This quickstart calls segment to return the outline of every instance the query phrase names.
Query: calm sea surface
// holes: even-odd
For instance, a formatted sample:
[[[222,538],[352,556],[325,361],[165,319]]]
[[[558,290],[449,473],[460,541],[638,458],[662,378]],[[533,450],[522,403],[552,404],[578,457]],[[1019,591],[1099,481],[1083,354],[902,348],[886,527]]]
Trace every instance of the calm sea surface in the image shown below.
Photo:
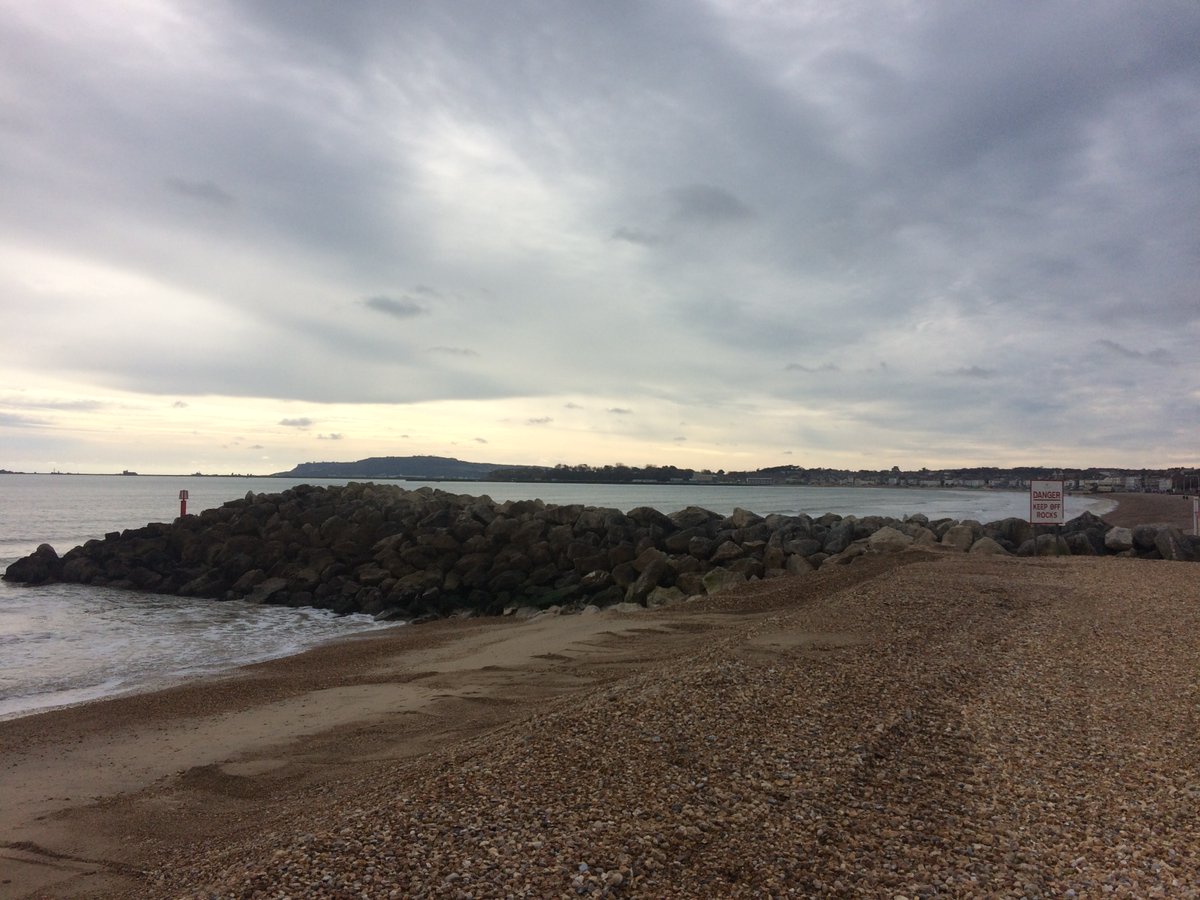
[[[145,690],[292,653],[344,635],[386,627],[365,616],[336,617],[327,612],[180,598],[76,585],[26,587],[0,582],[0,719],[126,692]],[[244,496],[248,491],[277,493],[299,483],[338,484],[345,481],[304,479],[148,476],[0,475],[0,570],[47,542],[60,553],[106,533],[174,519],[179,513],[178,491],[189,490],[188,513],[195,513]],[[1027,493],[901,489],[640,485],[516,484],[456,482],[432,485],[456,493],[490,496],[496,500],[540,498],[551,504],[580,503],[623,510],[647,505],[669,513],[694,504],[726,515],[738,506],[761,514],[924,515],[986,521],[1028,514]],[[1088,509],[1101,513],[1110,502],[1068,497],[1069,517]],[[402,487],[417,489],[421,482],[396,482]]]

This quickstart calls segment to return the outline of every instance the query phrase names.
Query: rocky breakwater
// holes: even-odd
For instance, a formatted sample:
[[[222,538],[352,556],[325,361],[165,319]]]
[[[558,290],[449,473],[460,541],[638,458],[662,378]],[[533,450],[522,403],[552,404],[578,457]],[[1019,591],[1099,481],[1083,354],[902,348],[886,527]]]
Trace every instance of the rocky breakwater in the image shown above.
[[[30,584],[71,582],[188,596],[323,608],[409,619],[469,612],[495,615],[521,607],[544,608],[629,603],[652,606],[709,593],[750,580],[806,573],[820,567],[849,564],[866,555],[915,548],[1022,555],[1117,555],[1184,560],[1200,560],[1200,541],[1166,525],[1116,529],[1087,513],[1057,530],[1012,518],[986,524],[911,516],[902,520],[873,516],[760,516],[741,508],[726,516],[693,506],[668,515],[646,506],[630,510],[549,504],[536,500],[503,502],[423,488],[412,492],[392,485],[355,483],[330,487],[298,486],[277,494],[252,494],[193,516],[110,534],[60,555],[48,544],[9,566],[5,580]]]

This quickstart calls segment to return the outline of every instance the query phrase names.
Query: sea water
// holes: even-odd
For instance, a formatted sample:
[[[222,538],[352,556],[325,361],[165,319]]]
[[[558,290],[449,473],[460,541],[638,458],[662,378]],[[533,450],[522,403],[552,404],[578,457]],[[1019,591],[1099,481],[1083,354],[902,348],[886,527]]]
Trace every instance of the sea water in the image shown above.
[[[336,616],[330,612],[176,597],[80,585],[22,586],[0,581],[0,719],[128,692],[142,691],[293,653],[342,636],[388,627],[366,616]],[[345,480],[215,477],[40,475],[0,475],[0,570],[48,542],[61,554],[95,537],[157,521],[172,521],[179,512],[179,490],[187,490],[189,514],[253,493],[276,493],[300,483],[339,484]],[[455,482],[431,485],[454,493],[491,496],[496,501],[539,498],[551,504],[578,503],[626,510],[646,505],[667,513],[696,505],[725,515],[740,507],[762,514],[908,515],[987,521],[1028,514],[1028,494],[990,491],[796,487],[790,486],[526,484]],[[1068,517],[1089,509],[1102,513],[1105,501],[1068,496]],[[424,483],[398,482],[412,490]]]

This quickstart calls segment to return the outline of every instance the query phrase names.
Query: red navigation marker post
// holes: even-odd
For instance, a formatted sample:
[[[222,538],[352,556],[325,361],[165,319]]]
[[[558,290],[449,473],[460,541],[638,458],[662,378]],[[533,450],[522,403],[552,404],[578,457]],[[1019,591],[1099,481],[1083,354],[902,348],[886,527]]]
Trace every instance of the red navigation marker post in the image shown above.
[[[183,489],[179,491],[180,509],[180,517],[183,517],[187,515],[187,508],[188,490]]]

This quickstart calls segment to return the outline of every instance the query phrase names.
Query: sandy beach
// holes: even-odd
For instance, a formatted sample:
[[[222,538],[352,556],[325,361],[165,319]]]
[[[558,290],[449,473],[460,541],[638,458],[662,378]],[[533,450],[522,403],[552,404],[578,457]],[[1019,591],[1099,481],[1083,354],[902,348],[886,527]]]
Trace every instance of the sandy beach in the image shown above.
[[[1193,533],[1192,498],[1176,495],[1142,493],[1113,495],[1118,502],[1117,508],[1101,516],[1111,525],[1125,527],[1146,523],[1163,523],[1175,526],[1188,534]]]
[[[0,897],[975,896],[1200,896],[1200,849],[1193,831],[1200,801],[1200,645],[1200,566],[1116,558],[982,559],[952,552],[908,551],[658,610],[515,619],[448,620],[353,639],[200,683],[0,723]],[[1109,521],[1176,521],[1174,505],[1131,506],[1124,499]],[[1182,499],[1131,494],[1149,503]]]

